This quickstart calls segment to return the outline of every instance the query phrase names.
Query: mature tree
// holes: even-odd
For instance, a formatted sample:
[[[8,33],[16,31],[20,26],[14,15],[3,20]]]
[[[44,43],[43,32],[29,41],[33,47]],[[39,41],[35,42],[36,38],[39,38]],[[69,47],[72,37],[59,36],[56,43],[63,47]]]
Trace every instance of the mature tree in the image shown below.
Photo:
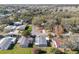
[[[27,27],[26,25],[26,29],[24,31],[23,30],[21,34],[26,37],[29,35],[30,35],[31,31],[32,31],[32,27],[30,26]]]

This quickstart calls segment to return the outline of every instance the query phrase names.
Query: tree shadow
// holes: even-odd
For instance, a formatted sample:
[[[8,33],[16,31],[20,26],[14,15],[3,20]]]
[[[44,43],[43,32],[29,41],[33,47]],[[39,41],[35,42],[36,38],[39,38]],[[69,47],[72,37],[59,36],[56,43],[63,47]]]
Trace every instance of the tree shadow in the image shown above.
[[[46,54],[47,52],[42,50],[38,53],[41,54]]]
[[[1,39],[5,36],[2,35],[0,35],[0,39]]]
[[[8,50],[12,50],[16,44],[11,44],[9,48],[8,49]]]
[[[51,47],[51,43],[50,42],[52,41],[47,41],[47,46]]]
[[[33,43],[31,43],[27,46],[31,48],[33,47]]]
[[[34,49],[33,50],[33,54],[46,54],[47,52],[38,48]]]
[[[15,43],[16,44],[11,44],[9,48],[7,49],[10,50],[14,49],[14,47],[17,43],[17,39]]]

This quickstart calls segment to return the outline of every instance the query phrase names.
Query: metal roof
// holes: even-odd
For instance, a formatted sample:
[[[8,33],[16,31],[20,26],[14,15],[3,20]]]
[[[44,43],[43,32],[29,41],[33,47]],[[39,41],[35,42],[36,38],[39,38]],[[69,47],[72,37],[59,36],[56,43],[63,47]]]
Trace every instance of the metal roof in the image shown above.
[[[20,25],[22,26],[18,26],[16,29],[20,30],[24,30],[26,26],[27,25]]]
[[[0,44],[0,48],[4,49],[8,49],[9,45],[10,46],[12,38],[10,37],[6,37],[2,39],[1,38]]]
[[[22,22],[14,22],[14,25],[19,26],[17,25],[22,25]]]
[[[11,26],[7,26],[3,29],[6,30],[12,30],[16,29],[16,26],[10,25]]]
[[[41,36],[37,36],[35,39],[35,44],[39,44],[38,45],[42,44],[46,44],[47,46],[47,42],[45,37]]]
[[[20,39],[20,45],[28,45],[29,43],[29,42],[28,38],[22,36]]]

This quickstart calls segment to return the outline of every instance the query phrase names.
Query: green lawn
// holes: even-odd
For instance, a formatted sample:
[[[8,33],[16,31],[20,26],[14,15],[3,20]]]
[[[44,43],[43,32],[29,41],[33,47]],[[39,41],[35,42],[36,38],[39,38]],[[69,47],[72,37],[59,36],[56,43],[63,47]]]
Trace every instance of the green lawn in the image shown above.
[[[0,50],[0,54],[32,54],[32,48],[22,48],[18,45],[20,44],[16,44],[13,49],[9,50]],[[46,47],[44,48],[40,48],[43,50],[47,52],[47,54],[54,54],[54,50],[55,52],[54,48],[50,47]],[[74,54],[79,53],[78,51],[66,51],[67,54]]]
[[[32,48],[22,48],[18,45],[20,44],[16,44],[13,49],[9,50],[0,50],[0,54],[32,54]],[[47,51],[48,54],[51,53],[51,47],[47,47],[45,48],[40,48],[43,50]]]
[[[17,43],[12,50],[0,50],[0,54],[32,54],[32,48],[21,48]]]

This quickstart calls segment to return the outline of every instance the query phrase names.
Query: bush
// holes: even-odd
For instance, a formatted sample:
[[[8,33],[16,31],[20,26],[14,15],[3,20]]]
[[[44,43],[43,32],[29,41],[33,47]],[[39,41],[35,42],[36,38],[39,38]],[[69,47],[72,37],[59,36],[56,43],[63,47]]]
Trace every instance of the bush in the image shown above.
[[[26,28],[22,33],[23,36],[27,36],[30,35],[30,34],[32,30],[32,26],[27,26]]]
[[[22,31],[22,35],[25,36],[31,35],[29,34],[31,33],[26,30],[23,30],[25,31]]]
[[[32,53],[35,54],[45,54],[47,52],[43,50],[42,50],[39,48],[33,48]]]
[[[56,48],[53,48],[51,51],[52,53],[57,54],[66,54],[64,52]]]

